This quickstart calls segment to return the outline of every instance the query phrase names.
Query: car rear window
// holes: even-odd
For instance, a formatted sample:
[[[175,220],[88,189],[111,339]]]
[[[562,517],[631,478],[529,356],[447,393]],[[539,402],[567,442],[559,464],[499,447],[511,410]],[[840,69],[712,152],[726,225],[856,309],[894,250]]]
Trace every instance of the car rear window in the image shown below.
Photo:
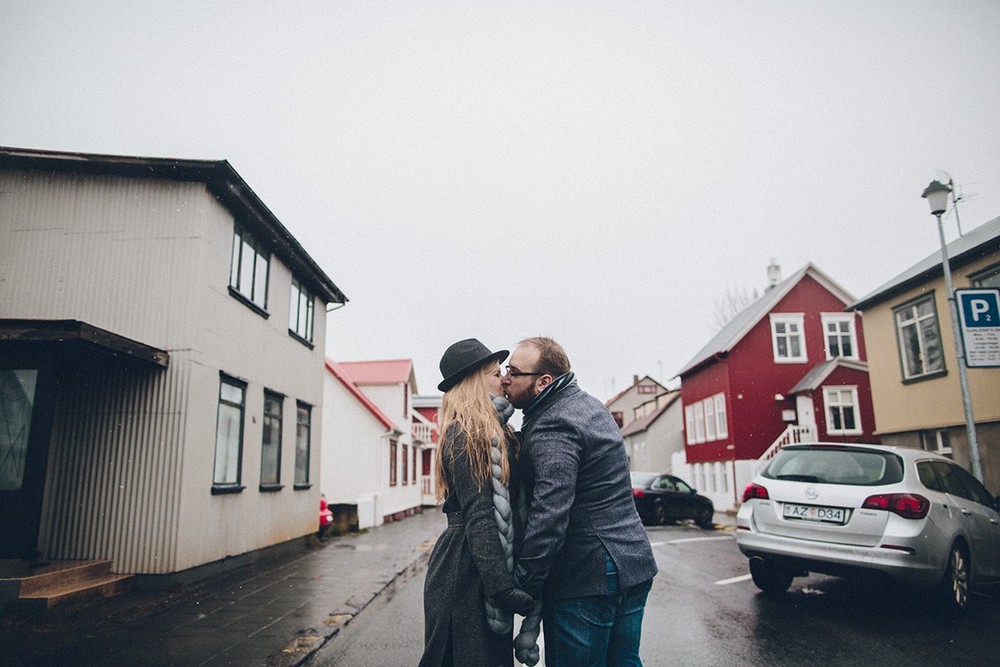
[[[640,473],[634,472],[630,474],[632,487],[643,487],[659,475],[656,473]]]
[[[804,448],[786,447],[778,452],[763,473],[764,477],[775,479],[834,484],[872,486],[899,483],[903,478],[902,460],[897,455],[887,452],[845,448]]]

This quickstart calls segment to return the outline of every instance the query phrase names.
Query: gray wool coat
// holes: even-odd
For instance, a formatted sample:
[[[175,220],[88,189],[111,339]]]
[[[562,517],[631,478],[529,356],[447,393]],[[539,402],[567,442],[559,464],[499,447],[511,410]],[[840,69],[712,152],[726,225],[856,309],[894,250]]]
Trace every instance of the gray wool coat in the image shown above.
[[[541,592],[543,600],[607,594],[606,555],[610,555],[617,568],[621,590],[649,581],[658,571],[647,535],[634,506],[627,458],[620,430],[605,405],[573,384],[551,395],[525,415],[521,433],[521,471],[531,499],[523,541],[515,572],[522,587],[536,598]]]
[[[495,519],[491,484],[479,490],[469,468],[465,435],[450,427],[441,443],[440,449],[449,491],[442,509],[449,517],[449,524],[437,541],[431,553],[424,585],[424,652],[419,664],[423,667],[450,665],[464,665],[488,667],[513,666],[513,638],[510,632],[503,635],[492,633],[487,624],[483,598],[515,586],[514,578],[508,570]],[[516,497],[517,480],[514,456],[518,444],[512,433],[508,439],[508,453],[511,466],[511,498]],[[515,531],[521,530],[515,521]]]

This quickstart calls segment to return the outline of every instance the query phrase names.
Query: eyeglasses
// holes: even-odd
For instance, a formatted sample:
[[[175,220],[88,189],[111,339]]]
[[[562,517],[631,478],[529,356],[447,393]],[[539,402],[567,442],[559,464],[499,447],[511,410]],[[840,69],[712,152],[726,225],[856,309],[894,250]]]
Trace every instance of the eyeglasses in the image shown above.
[[[509,364],[506,368],[507,375],[511,377],[528,376],[537,376],[546,375],[546,373],[538,372],[523,372],[512,367]]]

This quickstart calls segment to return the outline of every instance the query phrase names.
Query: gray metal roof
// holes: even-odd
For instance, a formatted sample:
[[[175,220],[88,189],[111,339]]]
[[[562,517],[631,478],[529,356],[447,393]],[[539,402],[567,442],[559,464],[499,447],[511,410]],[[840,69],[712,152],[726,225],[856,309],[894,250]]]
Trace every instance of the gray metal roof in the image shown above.
[[[938,250],[890,280],[866,296],[848,306],[848,310],[861,310],[891,298],[895,295],[943,275],[941,254]],[[950,265],[953,270],[1000,249],[1000,216],[968,232],[963,236],[947,244]]]
[[[815,366],[799,380],[795,386],[786,393],[789,395],[793,395],[804,392],[811,392],[819,388],[828,376],[838,367],[844,367],[865,372],[869,371],[867,363],[860,361],[841,358],[838,357],[821,363]]]

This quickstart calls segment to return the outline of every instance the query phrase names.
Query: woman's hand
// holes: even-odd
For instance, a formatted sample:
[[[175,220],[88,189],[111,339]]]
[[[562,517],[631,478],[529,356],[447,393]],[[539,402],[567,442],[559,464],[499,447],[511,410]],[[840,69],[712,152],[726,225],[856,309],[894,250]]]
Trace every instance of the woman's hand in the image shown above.
[[[526,616],[534,607],[535,601],[530,594],[517,587],[513,587],[497,593],[490,597],[490,602],[493,606],[508,612],[515,613],[522,616]]]

